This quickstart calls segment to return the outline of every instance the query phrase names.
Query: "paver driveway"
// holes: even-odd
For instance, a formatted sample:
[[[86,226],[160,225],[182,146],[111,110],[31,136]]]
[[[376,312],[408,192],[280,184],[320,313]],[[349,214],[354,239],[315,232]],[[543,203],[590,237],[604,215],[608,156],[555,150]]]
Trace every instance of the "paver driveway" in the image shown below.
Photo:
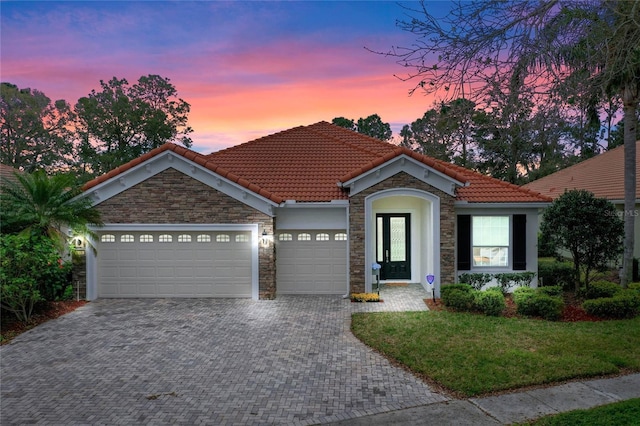
[[[349,331],[351,311],[361,305],[336,297],[309,296],[305,297],[281,297],[273,301],[178,299],[134,300],[101,300],[90,303],[76,311],[27,332],[1,348],[1,424],[217,424],[316,424],[447,400],[417,378],[394,366],[357,340]]]

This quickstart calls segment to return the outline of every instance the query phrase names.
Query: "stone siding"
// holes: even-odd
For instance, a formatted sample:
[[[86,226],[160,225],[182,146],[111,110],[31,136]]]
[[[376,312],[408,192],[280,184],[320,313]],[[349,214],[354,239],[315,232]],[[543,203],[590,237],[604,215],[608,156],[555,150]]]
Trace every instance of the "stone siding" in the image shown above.
[[[454,197],[405,173],[401,172],[351,197],[349,207],[350,215],[349,219],[350,235],[350,284],[351,292],[365,292],[365,274],[370,274],[370,269],[365,264],[365,198],[379,191],[390,189],[410,188],[428,192],[440,198],[440,270],[442,283],[455,283],[455,222]]]
[[[268,234],[273,235],[274,229],[274,218],[250,207],[245,204],[174,169],[168,169],[100,203],[96,207],[101,212],[103,222],[111,224],[130,223],[179,224],[259,224],[259,236],[265,229]],[[259,298],[264,299],[274,298],[276,292],[275,273],[275,255],[273,243],[266,247],[260,244],[259,249]]]

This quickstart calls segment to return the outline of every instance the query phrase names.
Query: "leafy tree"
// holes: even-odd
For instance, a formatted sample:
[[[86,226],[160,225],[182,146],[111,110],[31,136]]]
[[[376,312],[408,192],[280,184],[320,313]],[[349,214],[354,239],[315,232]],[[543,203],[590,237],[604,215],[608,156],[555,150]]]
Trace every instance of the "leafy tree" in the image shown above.
[[[354,131],[357,131],[357,127],[355,121],[351,119],[348,119],[344,117],[337,117],[332,120],[332,124]]]
[[[31,174],[15,174],[15,180],[4,180],[0,196],[0,227],[3,233],[20,233],[24,235],[47,236],[57,243],[58,247],[62,248],[66,238],[64,232],[66,228],[84,234],[91,234],[88,225],[102,226],[99,211],[93,207],[90,198],[77,198],[83,192],[76,184],[73,176],[66,174],[60,174],[48,177],[43,170],[39,170]]]
[[[155,75],[148,75],[140,78],[136,84],[130,86],[126,79],[113,78],[107,82],[100,80],[101,91],[93,91],[86,97],[80,98],[75,108],[79,119],[78,132],[80,143],[78,152],[82,161],[81,167],[91,173],[98,174],[106,172],[127,162],[167,142],[176,140],[189,148],[192,142],[188,135],[193,131],[187,124],[190,105],[182,99],[177,98],[177,91],[168,78]]]
[[[358,119],[357,124],[357,131],[362,134],[370,136],[380,140],[386,141],[390,140],[392,136],[392,132],[389,124],[382,121],[379,115],[374,114],[364,118]]]
[[[0,305],[5,309],[11,312],[22,322],[29,322],[36,303],[43,300],[58,300],[69,285],[67,278],[71,266],[70,262],[63,263],[60,258],[60,254],[52,240],[45,236],[39,235],[16,235],[0,234]]]
[[[73,140],[70,127],[73,123],[74,115],[69,104],[63,100],[53,102],[43,93],[37,90],[25,89],[20,89],[15,85],[8,83],[0,83],[0,162],[28,172],[44,167],[50,170],[68,165],[73,149]]]
[[[553,96],[560,85],[572,78],[582,77],[581,93],[585,101],[583,105],[596,105],[590,97],[594,96],[606,102],[617,96],[622,101],[624,116],[625,178],[625,212],[632,212],[635,205],[635,161],[637,114],[640,104],[640,3],[633,1],[595,0],[554,0],[550,1],[526,0],[489,0],[480,2],[455,1],[448,15],[442,18],[429,13],[423,1],[421,9],[409,10],[410,19],[398,22],[400,28],[415,35],[417,40],[408,47],[397,47],[387,54],[395,56],[400,64],[411,71],[405,78],[418,80],[414,90],[443,93],[449,100],[469,94],[472,101],[483,102],[495,87],[507,88],[515,80],[541,96]],[[626,285],[631,279],[634,241],[634,216],[626,213],[622,284]]]
[[[392,132],[389,124],[382,121],[381,119],[376,113],[365,118],[360,118],[356,121],[352,119],[348,119],[344,117],[337,117],[332,120],[332,123],[338,126],[385,141],[391,140]]]
[[[584,284],[588,287],[591,271],[605,267],[612,261],[618,259],[622,251],[622,243],[624,232],[624,225],[614,205],[605,199],[597,198],[590,192],[583,190],[572,190],[566,192],[558,198],[545,210],[541,227],[541,239],[546,241],[558,250],[565,250],[569,252],[573,260],[576,288],[576,292],[580,287],[580,275],[584,275]]]
[[[457,99],[447,103],[442,102],[434,104],[433,108],[425,112],[423,116],[402,129],[401,134],[403,145],[429,156],[468,167],[473,167],[476,155],[476,144],[474,138],[477,126],[477,116],[482,113],[475,110],[475,103],[465,99]]]

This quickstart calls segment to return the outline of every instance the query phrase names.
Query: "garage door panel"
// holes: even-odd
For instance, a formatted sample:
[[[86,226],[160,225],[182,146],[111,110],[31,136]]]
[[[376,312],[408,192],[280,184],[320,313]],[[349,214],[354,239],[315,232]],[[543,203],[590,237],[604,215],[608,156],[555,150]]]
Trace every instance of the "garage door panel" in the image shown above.
[[[306,231],[288,231],[292,236],[292,241],[281,241],[276,238],[277,250],[277,291],[281,294],[345,294],[347,281],[346,268],[347,257],[346,241],[335,241],[335,234],[345,232],[344,230],[326,231]],[[310,234],[312,239],[305,241],[299,241],[297,236],[304,233]],[[318,234],[329,234],[330,240],[326,241],[316,240]]]
[[[252,297],[252,249],[250,243],[235,243],[235,235],[239,232],[228,232],[231,241],[227,243],[215,243],[215,235],[210,233],[211,242],[196,242],[198,235],[205,235],[201,232],[128,232],[108,232],[116,237],[114,242],[98,242],[97,270],[98,276],[98,297],[246,297]],[[134,242],[124,243],[120,238],[122,234],[131,235]],[[141,234],[145,235],[144,240],[154,242],[140,242]],[[180,242],[179,238],[184,241],[191,237],[191,242]]]

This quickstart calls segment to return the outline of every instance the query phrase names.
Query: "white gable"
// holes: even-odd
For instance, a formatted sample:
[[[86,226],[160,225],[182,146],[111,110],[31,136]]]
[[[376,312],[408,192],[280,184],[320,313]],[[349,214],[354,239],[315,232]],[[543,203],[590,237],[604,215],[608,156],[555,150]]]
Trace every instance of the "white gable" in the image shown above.
[[[90,196],[95,205],[108,199],[170,168],[177,170],[192,178],[221,192],[267,215],[274,216],[274,209],[278,204],[247,189],[215,173],[210,170],[171,151],[166,151],[86,191],[82,196]]]
[[[465,182],[461,182],[446,175],[408,156],[402,154],[350,180],[338,185],[350,188],[350,196],[354,195],[374,185],[391,177],[400,172],[404,172],[450,195],[455,196],[455,188],[458,186],[465,186]]]

